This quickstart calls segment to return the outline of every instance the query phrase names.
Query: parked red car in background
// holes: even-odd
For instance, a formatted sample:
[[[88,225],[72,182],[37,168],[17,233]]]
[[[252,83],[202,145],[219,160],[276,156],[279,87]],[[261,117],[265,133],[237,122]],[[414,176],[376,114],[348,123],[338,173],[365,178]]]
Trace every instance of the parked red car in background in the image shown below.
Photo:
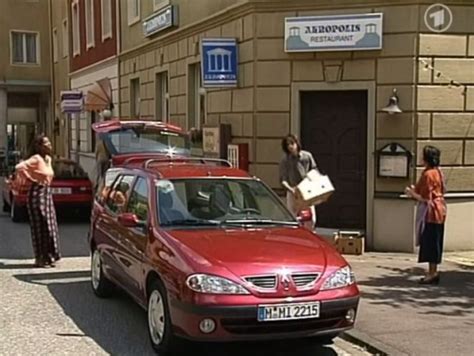
[[[67,212],[73,209],[82,216],[89,216],[93,198],[92,189],[92,184],[87,174],[81,166],[73,161],[65,159],[58,159],[53,161],[53,168],[55,175],[54,179],[51,185],[53,192],[53,200],[57,209],[67,208]],[[27,205],[27,200],[29,185],[21,184],[18,178],[14,174],[5,179],[3,191],[3,211],[10,213],[12,221],[17,222],[23,221],[28,218]]]

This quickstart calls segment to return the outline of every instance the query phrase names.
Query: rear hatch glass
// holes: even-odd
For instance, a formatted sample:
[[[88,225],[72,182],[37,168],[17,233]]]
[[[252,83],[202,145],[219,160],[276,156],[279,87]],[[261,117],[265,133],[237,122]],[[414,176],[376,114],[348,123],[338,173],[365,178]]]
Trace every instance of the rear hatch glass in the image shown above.
[[[117,130],[98,134],[100,138],[104,142],[109,152],[113,155],[136,153],[159,153],[185,155],[190,155],[190,144],[188,136],[182,133],[171,132],[166,130],[162,130],[155,127],[139,126],[134,127],[128,127]]]

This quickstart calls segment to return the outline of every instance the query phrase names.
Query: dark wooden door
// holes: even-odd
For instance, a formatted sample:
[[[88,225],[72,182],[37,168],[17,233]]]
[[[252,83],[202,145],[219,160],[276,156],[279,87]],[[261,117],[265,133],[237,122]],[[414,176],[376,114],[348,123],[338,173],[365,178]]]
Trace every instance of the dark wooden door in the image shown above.
[[[301,137],[303,148],[311,152],[314,156],[320,170],[329,176],[335,187],[335,192],[327,202],[317,207],[317,227],[335,228],[366,229],[366,173],[367,151],[367,91],[313,91],[301,93]]]

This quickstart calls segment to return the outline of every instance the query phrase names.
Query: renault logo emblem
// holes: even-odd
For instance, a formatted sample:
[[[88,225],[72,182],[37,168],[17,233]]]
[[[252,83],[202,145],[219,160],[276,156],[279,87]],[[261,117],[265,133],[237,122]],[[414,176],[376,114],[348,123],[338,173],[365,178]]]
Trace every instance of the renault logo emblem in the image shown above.
[[[290,284],[290,275],[286,273],[282,274],[281,274],[280,278],[280,282],[282,285],[284,290],[287,291],[289,290]]]

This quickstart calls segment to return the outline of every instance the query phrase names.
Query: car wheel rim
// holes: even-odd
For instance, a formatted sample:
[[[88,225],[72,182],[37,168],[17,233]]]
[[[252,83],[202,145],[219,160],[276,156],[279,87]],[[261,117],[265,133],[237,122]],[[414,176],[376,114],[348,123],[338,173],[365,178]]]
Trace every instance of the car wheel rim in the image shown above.
[[[97,290],[99,286],[101,274],[101,263],[100,254],[96,249],[93,254],[91,270],[92,274],[92,284],[94,289]]]
[[[159,291],[154,290],[151,295],[149,300],[148,313],[148,321],[150,332],[150,334],[154,344],[159,345],[163,338],[165,327],[165,317],[163,299]]]

